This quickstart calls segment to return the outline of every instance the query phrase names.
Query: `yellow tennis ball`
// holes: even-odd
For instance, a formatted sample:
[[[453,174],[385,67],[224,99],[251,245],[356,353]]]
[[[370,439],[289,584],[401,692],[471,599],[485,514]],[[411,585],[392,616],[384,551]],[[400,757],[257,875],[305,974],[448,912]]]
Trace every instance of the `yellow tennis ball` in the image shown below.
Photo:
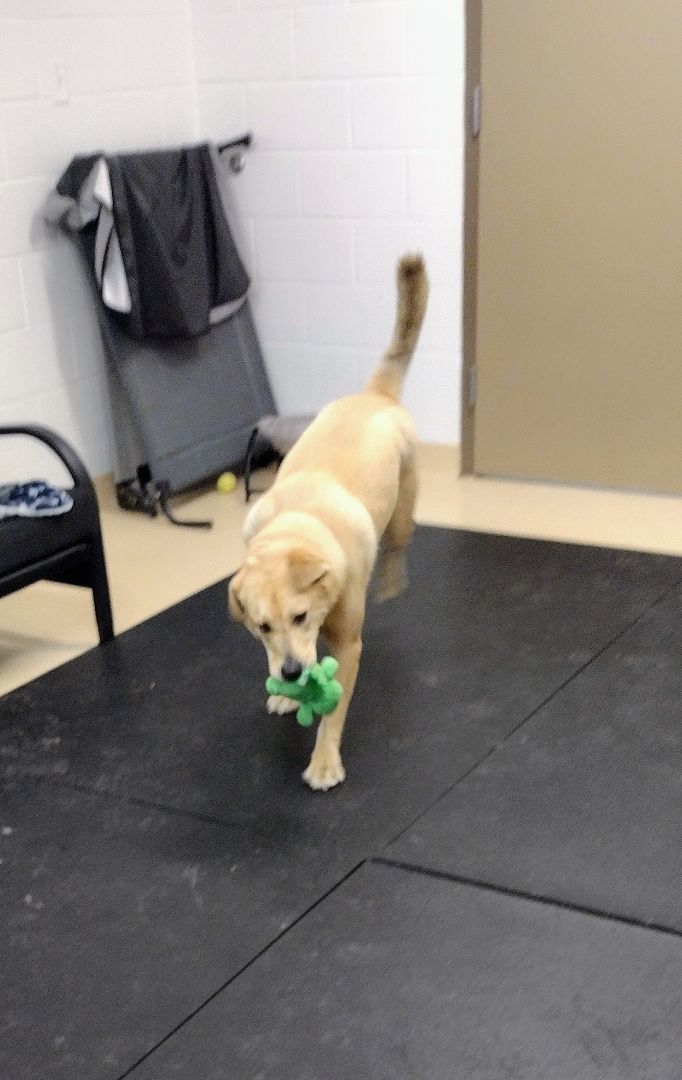
[[[230,493],[235,490],[237,483],[237,479],[234,473],[230,472],[224,472],[217,478],[217,489],[223,493]]]

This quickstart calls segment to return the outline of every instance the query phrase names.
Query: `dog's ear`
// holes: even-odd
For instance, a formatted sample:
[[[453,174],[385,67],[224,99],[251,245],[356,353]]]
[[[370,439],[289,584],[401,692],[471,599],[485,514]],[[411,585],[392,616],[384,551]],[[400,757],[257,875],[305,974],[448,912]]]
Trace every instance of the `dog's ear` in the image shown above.
[[[314,585],[322,583],[330,571],[330,566],[324,559],[314,553],[303,548],[292,550],[289,555],[289,563],[292,583],[297,590],[303,592]]]
[[[344,575],[343,567],[331,557],[327,559],[323,553],[317,553],[304,548],[295,550],[289,554],[290,573],[292,585],[297,591],[302,592],[316,588],[324,595],[329,603],[333,603],[338,596],[342,587]]]
[[[242,603],[240,595],[240,587],[242,582],[243,570],[240,570],[234,575],[229,584],[228,589],[228,601],[230,614],[235,621],[240,622],[244,622],[245,609]]]

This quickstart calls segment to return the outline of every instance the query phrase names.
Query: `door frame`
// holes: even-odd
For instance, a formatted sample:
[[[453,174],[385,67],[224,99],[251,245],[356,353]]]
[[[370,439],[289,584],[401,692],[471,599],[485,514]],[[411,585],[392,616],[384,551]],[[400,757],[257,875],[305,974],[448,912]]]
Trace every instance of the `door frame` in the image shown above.
[[[460,470],[462,474],[474,473],[476,367],[479,185],[479,138],[473,127],[475,94],[479,94],[478,109],[480,118],[482,0],[465,0],[465,59],[464,124],[464,199],[463,234],[462,348]]]

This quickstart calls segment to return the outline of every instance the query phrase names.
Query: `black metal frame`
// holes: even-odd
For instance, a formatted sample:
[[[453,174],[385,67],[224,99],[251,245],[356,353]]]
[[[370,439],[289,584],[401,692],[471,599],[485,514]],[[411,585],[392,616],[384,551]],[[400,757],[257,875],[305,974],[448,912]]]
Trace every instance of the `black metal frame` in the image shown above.
[[[148,466],[140,466],[137,479],[116,483],[116,496],[119,507],[124,511],[142,513],[151,518],[156,518],[160,511],[173,526],[207,529],[213,528],[213,521],[206,519],[178,519],[172,510],[170,504],[171,493],[168,481],[152,481]]]
[[[278,468],[284,459],[284,455],[277,450],[266,436],[261,433],[258,423],[252,430],[248,443],[244,462],[243,471],[245,502],[248,503],[253,494],[263,494],[266,489],[256,489],[251,486],[252,475],[255,468],[262,468],[275,462]]]
[[[251,146],[253,139],[253,135],[251,132],[247,132],[242,136],[222,144],[218,145],[217,149],[220,154],[230,149],[235,149],[239,147],[243,147],[247,148]]]
[[[82,461],[71,447],[58,435],[50,429],[33,425],[2,425],[0,429],[0,436],[11,435],[32,437],[46,445],[60,458],[73,479],[73,497],[85,510],[87,525],[82,536],[65,548],[8,573],[0,573],[0,598],[43,579],[90,588],[92,592],[100,643],[112,640],[114,636],[112,611],[97,499],[93,485]],[[26,528],[34,527],[39,523],[32,519],[26,519]]]
[[[250,485],[254,458],[255,445],[259,434],[258,426],[255,426],[251,433],[247,447],[244,468],[244,480],[245,502],[249,502],[252,493],[251,484]]]

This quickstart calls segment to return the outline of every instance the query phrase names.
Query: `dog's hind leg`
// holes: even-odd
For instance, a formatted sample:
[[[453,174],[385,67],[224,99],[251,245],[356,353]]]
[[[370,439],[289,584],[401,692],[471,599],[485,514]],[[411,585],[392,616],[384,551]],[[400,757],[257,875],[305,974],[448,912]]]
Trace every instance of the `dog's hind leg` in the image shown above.
[[[411,452],[401,466],[398,495],[395,508],[381,541],[377,570],[375,593],[376,599],[381,602],[392,598],[403,592],[407,586],[406,552],[414,529],[414,511],[417,494],[417,479],[414,452]]]

